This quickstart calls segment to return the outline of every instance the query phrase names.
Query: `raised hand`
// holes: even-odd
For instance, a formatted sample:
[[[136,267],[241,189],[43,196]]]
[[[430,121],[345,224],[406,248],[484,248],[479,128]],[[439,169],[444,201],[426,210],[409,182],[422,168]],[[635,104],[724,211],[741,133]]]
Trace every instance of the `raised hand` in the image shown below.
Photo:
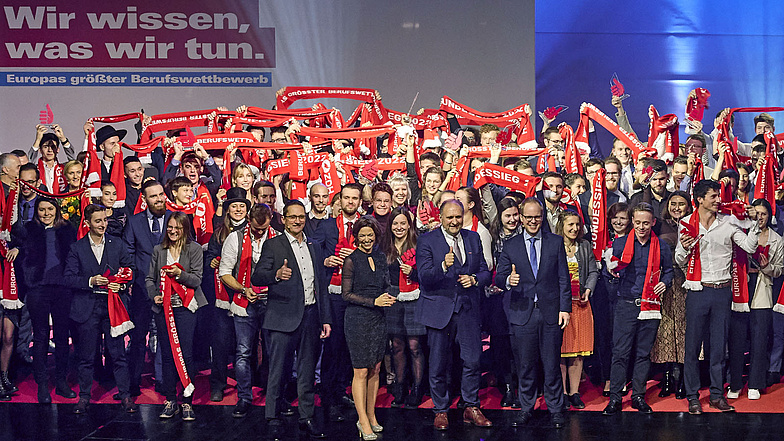
[[[455,257],[454,250],[453,252],[453,247],[450,247],[449,252],[445,255],[444,262],[446,268],[448,268],[454,265]]]
[[[519,286],[518,285],[520,280],[520,275],[516,272],[516,268],[515,264],[512,264],[512,271],[509,277],[509,285],[513,287]]]
[[[287,259],[284,259],[283,265],[277,270],[276,274],[276,278],[279,280],[284,280],[286,281],[290,279],[292,274],[292,270],[288,267],[287,263]]]

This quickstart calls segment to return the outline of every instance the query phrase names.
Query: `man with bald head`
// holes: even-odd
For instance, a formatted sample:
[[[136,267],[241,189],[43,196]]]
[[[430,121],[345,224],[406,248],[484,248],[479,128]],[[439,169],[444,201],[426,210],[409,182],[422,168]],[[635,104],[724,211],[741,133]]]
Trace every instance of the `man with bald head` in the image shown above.
[[[461,394],[466,404],[462,420],[481,427],[489,427],[493,425],[479,410],[480,356],[482,351],[479,306],[481,289],[490,283],[491,274],[485,261],[478,233],[463,228],[464,207],[458,200],[452,199],[441,204],[440,211],[441,227],[421,236],[418,242],[416,259],[420,282],[420,299],[417,304],[416,319],[426,326],[430,353],[429,379],[435,414],[434,427],[438,430],[448,430],[447,411],[451,403],[447,382],[447,367],[451,357],[453,344],[458,344],[463,365],[461,384]]]
[[[307,237],[315,238],[317,229],[322,222],[330,217],[327,209],[329,206],[329,189],[323,184],[319,182],[311,185],[309,192],[310,210],[307,216],[304,231]]]

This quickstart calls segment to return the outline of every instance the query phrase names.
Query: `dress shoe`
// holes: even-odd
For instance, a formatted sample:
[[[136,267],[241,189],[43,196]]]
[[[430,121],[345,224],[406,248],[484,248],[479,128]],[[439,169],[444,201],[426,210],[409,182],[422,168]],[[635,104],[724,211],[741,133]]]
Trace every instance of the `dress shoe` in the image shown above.
[[[614,415],[618,413],[622,410],[622,402],[614,399],[610,399],[610,400],[605,408],[602,413],[607,416]]]
[[[434,421],[434,428],[441,431],[448,430],[449,424],[448,418],[446,412],[440,412],[436,413]]]
[[[38,385],[38,390],[37,397],[39,404],[50,404],[52,400],[50,393],[46,384]]]
[[[652,408],[647,404],[642,396],[633,396],[631,404],[632,408],[637,409],[641,413],[645,414],[649,414],[653,413]]]
[[[500,404],[503,407],[511,407],[514,402],[514,395],[512,387],[508,384],[505,384],[498,388],[503,395]]]
[[[463,422],[472,424],[479,427],[492,427],[492,422],[483,415],[479,407],[469,406],[464,409],[463,415]]]
[[[299,424],[300,430],[307,433],[311,438],[321,439],[326,437],[326,435],[318,424],[312,419],[307,419]]]
[[[233,417],[237,418],[241,418],[245,417],[251,408],[251,403],[243,399],[239,399],[232,413]]]
[[[679,379],[677,388],[675,392],[675,398],[678,399],[686,399],[685,384],[683,377],[682,375],[680,379]]]
[[[688,404],[689,402],[688,410],[690,415],[698,415],[702,414],[702,407],[700,401],[697,399],[689,399]]]
[[[89,400],[84,398],[80,398],[78,402],[74,408],[73,411],[74,414],[85,414],[87,411],[89,403]]]
[[[138,411],[138,407],[131,397],[127,397],[127,398],[122,399],[121,404],[122,407],[125,412],[130,413],[134,413]]]
[[[579,393],[576,393],[570,396],[569,395],[569,399],[568,403],[570,403],[572,407],[576,408],[577,409],[583,409],[586,407]]]
[[[338,406],[330,406],[328,412],[328,417],[329,421],[334,422],[340,422],[345,421],[345,417],[341,410]]]
[[[520,411],[518,416],[512,420],[511,425],[513,427],[522,427],[527,425],[532,418],[532,414],[527,411]]]
[[[0,372],[0,390],[4,390],[6,394],[9,396],[19,391],[18,387],[11,382],[8,376],[8,371],[3,371],[5,372]]]
[[[210,401],[213,402],[220,402],[223,400],[224,396],[224,390],[222,389],[215,389],[211,391],[210,397]]]
[[[269,439],[278,439],[282,438],[284,434],[284,430],[283,421],[279,419],[271,419],[267,421],[267,434]]]
[[[60,396],[68,399],[72,399],[77,397],[77,393],[70,388],[68,384],[65,380],[61,380],[56,383],[55,393]]]
[[[727,403],[726,398],[723,396],[715,400],[710,400],[709,403],[710,407],[718,410],[722,412],[734,412],[735,408]]]
[[[560,429],[564,427],[565,425],[566,420],[565,415],[563,412],[557,412],[552,414],[552,420],[553,424],[556,429]]]
[[[660,390],[658,397],[666,397],[672,394],[673,391],[672,376],[671,372],[668,370],[664,372],[662,381],[660,383]]]

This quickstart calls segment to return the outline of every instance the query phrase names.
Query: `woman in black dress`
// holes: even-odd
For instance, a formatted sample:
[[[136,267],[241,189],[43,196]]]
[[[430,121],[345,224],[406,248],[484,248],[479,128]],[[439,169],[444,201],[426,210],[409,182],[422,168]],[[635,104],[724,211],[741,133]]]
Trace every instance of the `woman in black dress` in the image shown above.
[[[385,317],[381,308],[393,305],[396,299],[389,294],[389,275],[385,254],[375,247],[379,231],[378,223],[370,217],[362,217],[354,224],[352,233],[358,248],[344,260],[342,279],[342,297],[348,303],[344,320],[344,330],[353,368],[352,393],[359,419],[357,426],[363,440],[373,440],[377,437],[375,433],[383,431],[383,427],[379,425],[375,415],[375,403],[378,390],[380,365],[386,351],[387,333]]]

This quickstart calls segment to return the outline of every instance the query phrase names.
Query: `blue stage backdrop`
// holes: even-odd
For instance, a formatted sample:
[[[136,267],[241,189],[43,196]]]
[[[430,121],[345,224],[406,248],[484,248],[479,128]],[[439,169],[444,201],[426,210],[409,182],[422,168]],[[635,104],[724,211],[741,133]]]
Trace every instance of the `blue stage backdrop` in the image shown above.
[[[711,92],[710,105],[703,120],[706,131],[712,130],[715,114],[724,107],[769,106],[784,106],[784,2],[773,0],[752,0],[741,2],[726,0],[664,0],[652,2],[561,0],[557,2],[538,0],[536,6],[536,110],[561,104],[570,106],[555,122],[566,121],[576,129],[580,104],[584,101],[593,103],[610,116],[614,116],[609,85],[610,79],[615,71],[630,97],[623,102],[632,125],[643,141],[647,141],[648,106],[653,103],[660,114],[675,113],[683,125],[686,96],[694,87],[705,87]],[[754,136],[752,114],[740,114],[736,116],[735,132],[741,140],[748,141]],[[612,138],[605,130],[599,128],[602,150],[609,151]],[[772,114],[779,122],[778,133],[784,129],[784,113]]]

